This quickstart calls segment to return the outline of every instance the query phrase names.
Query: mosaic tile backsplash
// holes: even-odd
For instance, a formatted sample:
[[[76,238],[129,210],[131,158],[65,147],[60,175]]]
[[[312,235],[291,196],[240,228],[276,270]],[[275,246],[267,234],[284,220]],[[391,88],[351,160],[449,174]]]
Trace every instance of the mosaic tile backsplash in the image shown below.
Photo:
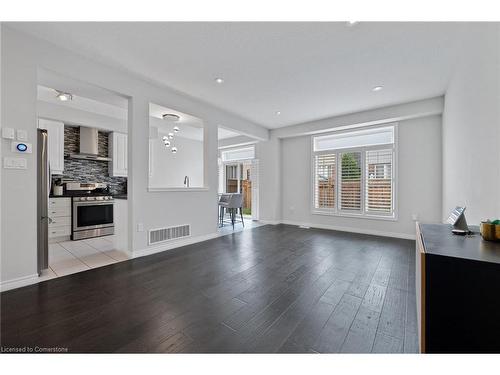
[[[63,175],[53,176],[53,180],[61,179],[79,182],[103,182],[108,184],[112,194],[122,194],[126,193],[127,187],[127,177],[110,177],[108,170],[108,162],[87,160],[73,159],[66,158],[67,155],[79,152],[80,132],[78,127],[65,126],[64,131],[64,151],[65,155]],[[98,138],[98,154],[101,156],[108,156],[108,133],[99,131]]]

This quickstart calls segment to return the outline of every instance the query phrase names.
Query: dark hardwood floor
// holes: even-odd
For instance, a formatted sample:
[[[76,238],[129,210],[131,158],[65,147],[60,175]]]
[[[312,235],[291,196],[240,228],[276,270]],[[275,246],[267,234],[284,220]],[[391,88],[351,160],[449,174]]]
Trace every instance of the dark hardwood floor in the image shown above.
[[[67,348],[69,352],[150,352],[259,353],[417,352],[414,258],[415,245],[412,241],[313,229],[305,229],[284,225],[272,226],[268,225],[169,251],[55,279],[1,294],[1,347],[18,347]]]

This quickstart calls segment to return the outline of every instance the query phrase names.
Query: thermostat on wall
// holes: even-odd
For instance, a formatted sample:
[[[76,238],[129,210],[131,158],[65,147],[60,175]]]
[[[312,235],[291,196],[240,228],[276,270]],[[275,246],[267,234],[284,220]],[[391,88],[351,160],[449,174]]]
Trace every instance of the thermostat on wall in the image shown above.
[[[30,143],[22,142],[12,142],[11,145],[11,150],[12,152],[21,153],[32,153],[32,146]]]

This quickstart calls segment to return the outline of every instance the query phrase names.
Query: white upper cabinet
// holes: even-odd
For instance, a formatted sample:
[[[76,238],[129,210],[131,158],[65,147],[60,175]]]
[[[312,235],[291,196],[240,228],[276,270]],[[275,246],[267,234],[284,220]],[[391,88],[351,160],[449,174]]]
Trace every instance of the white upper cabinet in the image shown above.
[[[127,163],[128,153],[127,149],[128,145],[128,141],[127,134],[120,133],[116,132],[111,132],[109,135],[109,157],[113,159],[109,163],[109,175],[115,177],[127,177],[128,173],[128,161]]]
[[[64,168],[64,123],[62,122],[42,119],[38,119],[38,128],[47,130],[48,136],[48,151],[50,171],[52,175],[53,174],[58,175],[63,174]]]

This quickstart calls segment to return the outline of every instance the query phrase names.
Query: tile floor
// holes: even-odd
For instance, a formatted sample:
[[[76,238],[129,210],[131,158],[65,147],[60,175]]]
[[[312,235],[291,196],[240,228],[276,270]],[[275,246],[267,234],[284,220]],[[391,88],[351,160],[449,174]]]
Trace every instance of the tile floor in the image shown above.
[[[250,216],[244,216],[243,221],[244,219],[244,227],[240,221],[235,222],[234,231],[230,221],[229,215],[226,215],[225,220],[224,226],[218,228],[218,232],[222,235],[230,234],[242,231],[246,229],[250,229],[258,227],[264,224],[257,221],[253,221]],[[238,220],[240,220],[239,218],[238,216]]]
[[[76,241],[67,241],[49,244],[49,269],[44,271],[40,277],[40,281],[71,274],[111,264],[129,259],[129,256],[125,253],[114,249],[113,236],[102,237]]]

